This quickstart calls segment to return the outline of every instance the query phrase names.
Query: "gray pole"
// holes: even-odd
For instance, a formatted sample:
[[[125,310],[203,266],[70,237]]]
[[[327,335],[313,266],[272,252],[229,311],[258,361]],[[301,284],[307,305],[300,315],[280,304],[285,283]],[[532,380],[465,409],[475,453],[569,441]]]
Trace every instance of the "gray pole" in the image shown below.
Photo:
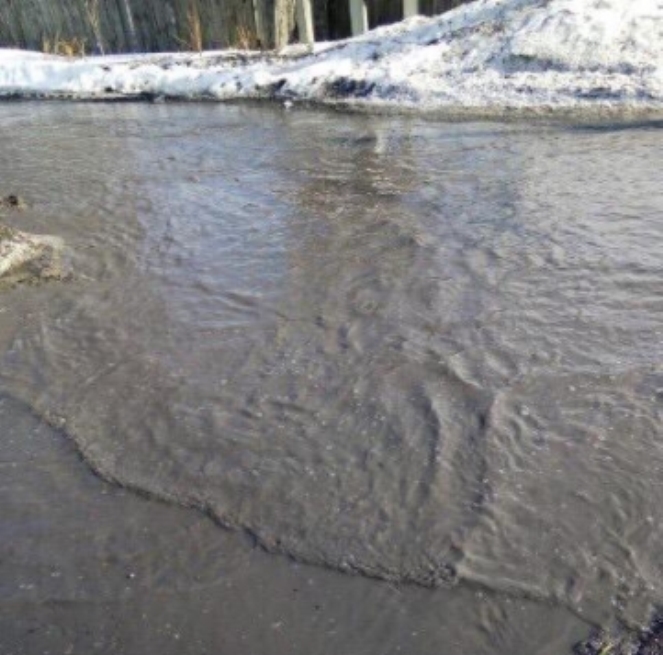
[[[421,14],[420,13],[419,4],[419,0],[403,0],[403,17],[407,18]]]
[[[311,0],[297,0],[297,24],[300,42],[310,45],[314,43],[315,39],[314,35],[313,16]]]
[[[368,29],[368,14],[366,5],[364,0],[350,0],[350,12],[352,35],[355,36],[365,33]]]

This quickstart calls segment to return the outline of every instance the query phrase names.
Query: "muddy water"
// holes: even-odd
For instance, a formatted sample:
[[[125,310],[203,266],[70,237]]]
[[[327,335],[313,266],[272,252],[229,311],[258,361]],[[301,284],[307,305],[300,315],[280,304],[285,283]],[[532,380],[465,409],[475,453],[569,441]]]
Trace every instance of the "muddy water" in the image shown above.
[[[35,648],[61,641],[89,649],[76,625],[91,625],[101,649],[194,652],[225,645],[232,652],[326,652],[563,653],[591,622],[644,621],[663,596],[661,411],[663,400],[660,281],[663,204],[659,158],[663,132],[656,125],[614,126],[456,124],[219,106],[106,106],[49,104],[2,106],[1,184],[27,198],[31,208],[6,220],[19,229],[58,234],[71,244],[75,281],[15,289],[0,299],[0,389],[6,471],[0,529],[6,552],[0,587],[13,615],[6,633],[20,645],[34,620]],[[176,648],[183,631],[167,630],[184,617],[191,634]]]

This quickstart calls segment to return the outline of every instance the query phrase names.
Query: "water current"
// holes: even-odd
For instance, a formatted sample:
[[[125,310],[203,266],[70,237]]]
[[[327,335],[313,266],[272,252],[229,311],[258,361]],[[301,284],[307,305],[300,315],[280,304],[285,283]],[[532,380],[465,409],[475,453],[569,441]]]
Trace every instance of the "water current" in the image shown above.
[[[308,563],[400,583],[468,586],[559,605],[595,621],[613,613],[640,621],[663,599],[663,299],[663,189],[660,164],[663,132],[657,124],[445,123],[427,120],[205,105],[5,105],[1,107],[1,191],[23,195],[30,207],[4,219],[19,229],[61,235],[69,245],[74,279],[7,291],[0,300],[0,389],[14,403],[22,403],[69,437],[99,475],[131,490],[205,511],[222,525],[248,533],[262,548]]]

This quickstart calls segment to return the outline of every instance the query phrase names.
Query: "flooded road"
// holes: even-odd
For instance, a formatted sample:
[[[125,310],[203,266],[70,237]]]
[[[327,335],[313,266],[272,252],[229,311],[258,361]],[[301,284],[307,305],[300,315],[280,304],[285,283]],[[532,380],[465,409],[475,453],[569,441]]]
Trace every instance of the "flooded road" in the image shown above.
[[[0,297],[0,418],[3,444],[0,525],[0,600],[9,610],[0,652],[42,652],[52,646],[105,652],[360,653],[563,653],[594,624],[646,620],[663,597],[662,310],[663,196],[659,163],[663,132],[655,123],[623,129],[574,125],[458,123],[209,105],[53,105],[2,105],[0,167],[3,191],[21,194],[30,207],[3,219],[17,229],[60,235],[70,246],[73,281],[13,289]]]

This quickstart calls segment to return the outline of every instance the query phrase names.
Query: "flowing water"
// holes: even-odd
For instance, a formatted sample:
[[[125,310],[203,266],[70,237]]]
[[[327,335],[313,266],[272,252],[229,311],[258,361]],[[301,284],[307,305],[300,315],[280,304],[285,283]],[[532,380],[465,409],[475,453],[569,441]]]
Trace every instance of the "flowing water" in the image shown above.
[[[263,585],[274,611],[295,574],[314,581],[338,610],[351,601],[358,618],[333,632],[345,638],[369,623],[374,629],[339,647],[325,631],[299,631],[299,646],[228,646],[228,652],[322,652],[563,653],[585,622],[644,621],[663,599],[663,338],[663,197],[660,124],[616,125],[454,123],[215,105],[67,105],[6,104],[0,108],[2,191],[23,195],[30,208],[4,218],[16,228],[59,235],[71,246],[72,281],[14,289],[0,296],[0,409],[5,469],[0,539],[17,541],[34,579],[48,578],[49,557],[69,569],[66,598],[77,597],[75,615],[108,628],[108,618],[90,614],[90,596],[131,594],[124,577],[116,590],[98,566],[99,554],[146,548],[149,606],[160,588],[215,589],[206,609],[229,605],[218,580],[233,574],[248,607],[263,602],[245,590]],[[65,593],[56,585],[14,580],[21,567],[0,573],[0,602],[44,604]],[[96,509],[96,548],[80,536],[91,530],[85,510],[100,491],[115,509]],[[41,538],[35,537],[25,496],[39,498]],[[112,487],[79,471],[76,452]],[[429,641],[414,646],[415,624],[423,624]],[[165,652],[154,636],[139,652]],[[209,620],[198,632],[220,643]],[[61,523],[79,537],[56,538]],[[167,611],[187,612],[181,596]]]

